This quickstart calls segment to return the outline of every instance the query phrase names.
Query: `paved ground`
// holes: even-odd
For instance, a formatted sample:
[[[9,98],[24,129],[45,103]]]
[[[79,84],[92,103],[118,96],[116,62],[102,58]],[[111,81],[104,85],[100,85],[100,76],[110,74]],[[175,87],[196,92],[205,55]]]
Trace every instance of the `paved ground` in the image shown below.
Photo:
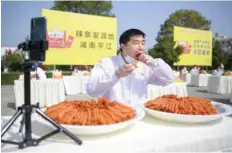
[[[1,116],[5,116],[12,115],[15,113],[14,107],[15,100],[14,93],[14,89],[12,85],[3,85],[5,86],[1,86]],[[230,95],[228,94],[217,94],[207,93],[206,88],[204,87],[193,87],[189,86],[187,87],[188,95],[191,96],[195,96],[207,98],[211,99],[211,100],[223,103],[228,104],[232,106],[232,103],[229,102],[229,99]],[[66,99],[69,100],[75,99],[80,100],[84,100],[88,99],[88,96],[83,94],[77,94],[79,95],[67,96],[66,95]]]

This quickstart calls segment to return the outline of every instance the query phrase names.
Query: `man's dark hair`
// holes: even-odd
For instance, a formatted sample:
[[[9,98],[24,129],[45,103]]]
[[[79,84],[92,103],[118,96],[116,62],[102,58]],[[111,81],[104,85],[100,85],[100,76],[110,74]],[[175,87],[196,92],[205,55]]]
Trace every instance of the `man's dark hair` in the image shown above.
[[[138,29],[130,29],[125,31],[121,34],[121,35],[119,39],[119,44],[127,44],[125,43],[129,42],[130,38],[134,36],[142,35],[144,39],[146,35],[145,34],[145,33]],[[121,47],[120,50],[121,51],[122,51]]]

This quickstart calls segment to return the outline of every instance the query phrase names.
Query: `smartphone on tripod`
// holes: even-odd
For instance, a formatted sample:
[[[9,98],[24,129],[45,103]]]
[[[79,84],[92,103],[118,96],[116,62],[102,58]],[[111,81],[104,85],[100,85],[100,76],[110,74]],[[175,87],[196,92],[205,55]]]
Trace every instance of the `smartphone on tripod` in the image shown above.
[[[36,42],[41,41],[39,42],[46,41],[47,25],[47,21],[45,17],[39,17],[37,18],[33,18],[31,21],[31,27],[30,38],[31,42]],[[47,50],[43,50],[40,45],[42,45],[39,43],[35,45],[38,47],[34,48],[32,47],[30,51],[30,60],[33,61],[45,61],[45,51]]]

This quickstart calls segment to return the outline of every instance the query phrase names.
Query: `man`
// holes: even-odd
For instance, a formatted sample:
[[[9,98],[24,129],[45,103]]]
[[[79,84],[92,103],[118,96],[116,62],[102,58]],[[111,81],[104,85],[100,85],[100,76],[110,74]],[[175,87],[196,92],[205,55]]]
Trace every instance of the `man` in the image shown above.
[[[218,69],[220,77],[221,76],[224,74],[224,65],[221,63]]]
[[[214,69],[212,73],[212,76],[220,76],[220,74],[218,70],[218,68],[216,69]]]
[[[75,66],[73,72],[72,71],[72,76],[80,76],[80,72],[82,71],[79,71],[77,66]]]
[[[198,68],[195,64],[194,67],[191,69],[190,74],[193,75],[198,75],[199,74],[198,69]]]
[[[187,67],[184,66],[181,71],[182,76],[183,74],[187,74],[188,72]]]
[[[46,73],[43,71],[44,70],[40,68],[41,65],[37,63],[34,63],[32,66],[31,79],[33,79],[42,80],[47,79]]]
[[[91,72],[90,78],[86,86],[86,90],[87,94],[94,97],[101,96],[111,101],[116,101],[122,103],[134,105],[140,104],[146,102],[147,90],[147,84],[153,84],[163,86],[165,86],[173,82],[175,78],[171,67],[167,64],[161,59],[154,59],[148,55],[145,55],[145,34],[141,31],[137,29],[129,29],[121,35],[119,40],[121,51],[117,56],[102,59],[100,62],[95,65]]]
[[[222,63],[218,68],[213,70],[212,75],[213,76],[222,76],[224,73],[224,66]]]

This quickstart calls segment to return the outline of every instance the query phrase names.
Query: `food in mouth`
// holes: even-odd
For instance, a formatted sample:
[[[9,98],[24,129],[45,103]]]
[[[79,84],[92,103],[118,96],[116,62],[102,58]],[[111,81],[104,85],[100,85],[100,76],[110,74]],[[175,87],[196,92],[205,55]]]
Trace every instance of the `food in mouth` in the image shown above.
[[[137,53],[135,57],[138,61],[139,59],[139,58],[141,54],[141,53],[138,54]]]

